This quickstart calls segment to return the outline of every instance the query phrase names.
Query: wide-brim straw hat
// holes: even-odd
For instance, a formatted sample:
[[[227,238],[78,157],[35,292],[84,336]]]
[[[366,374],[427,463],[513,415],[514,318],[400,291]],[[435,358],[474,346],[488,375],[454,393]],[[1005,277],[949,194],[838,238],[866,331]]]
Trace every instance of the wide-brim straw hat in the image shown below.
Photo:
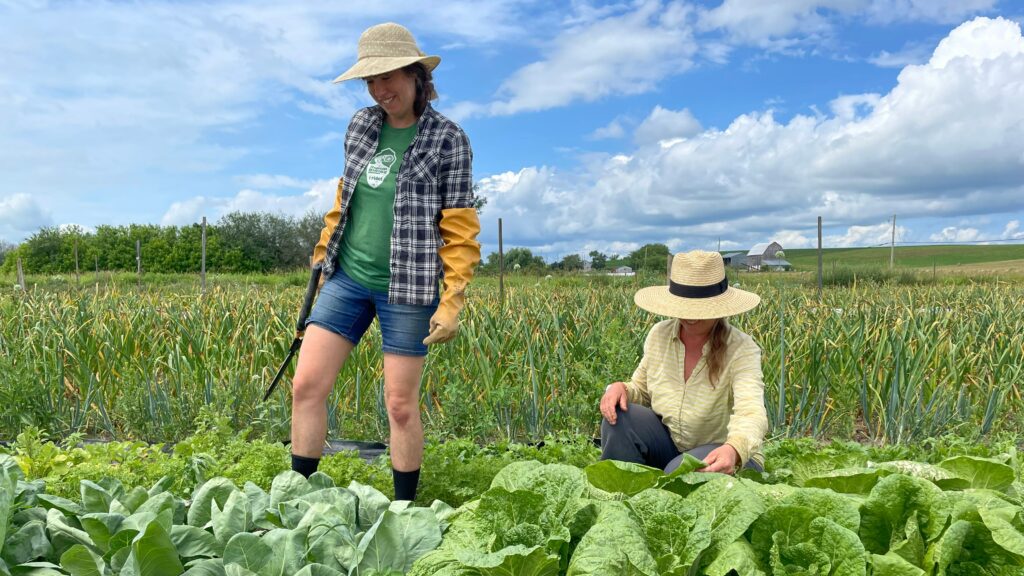
[[[672,261],[669,284],[642,288],[633,296],[636,305],[650,312],[669,317],[693,320],[723,318],[751,310],[761,301],[758,295],[730,286],[726,277],[723,259],[719,253],[700,250],[676,254]]]
[[[370,27],[363,32],[359,39],[357,53],[357,62],[333,81],[336,83],[351,79],[364,78],[397,70],[414,63],[420,62],[431,72],[440,62],[440,56],[427,55],[420,50],[411,32],[399,24],[389,22]]]

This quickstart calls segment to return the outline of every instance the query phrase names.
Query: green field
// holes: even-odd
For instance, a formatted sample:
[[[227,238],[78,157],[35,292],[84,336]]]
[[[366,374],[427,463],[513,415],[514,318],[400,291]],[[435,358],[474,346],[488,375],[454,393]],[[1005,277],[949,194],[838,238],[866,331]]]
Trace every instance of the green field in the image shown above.
[[[303,275],[217,279],[202,296],[194,277],[164,278],[154,284],[75,282],[51,280],[26,292],[6,288],[0,297],[0,437],[11,438],[29,424],[59,435],[72,433],[162,441],[187,436],[200,409],[207,405],[230,415],[236,426],[252,425],[268,437],[285,438],[290,425],[288,382],[265,404],[258,401],[292,340],[294,316],[303,291]],[[1004,283],[897,285],[862,281],[848,286],[827,286],[821,295],[798,274],[747,274],[735,279],[762,296],[763,305],[734,321],[762,346],[767,408],[775,437],[805,436],[899,443],[955,432],[978,436],[997,431],[1021,432],[1024,331],[1020,284]],[[500,303],[496,278],[480,278],[472,285],[461,337],[431,353],[423,380],[422,399],[427,432],[439,438],[533,441],[551,434],[598,434],[598,399],[606,383],[627,378],[638,362],[647,328],[660,319],[637,309],[631,300],[637,286],[665,281],[662,277],[630,278],[563,276],[551,278],[522,276],[506,279],[505,303]],[[331,437],[378,440],[386,437],[387,419],[381,395],[380,333],[373,327],[341,375],[328,407]]]
[[[1024,259],[1024,243],[1014,245],[980,245],[976,246],[946,245],[898,246],[895,250],[895,267],[900,268],[919,268],[930,269],[934,266],[943,267],[1020,260]],[[890,261],[890,247],[873,247],[871,248],[837,248],[823,249],[822,254],[823,267],[827,270],[834,266],[849,267],[869,267],[888,268]],[[817,266],[817,249],[785,249],[785,259],[792,263],[796,271],[814,271]]]

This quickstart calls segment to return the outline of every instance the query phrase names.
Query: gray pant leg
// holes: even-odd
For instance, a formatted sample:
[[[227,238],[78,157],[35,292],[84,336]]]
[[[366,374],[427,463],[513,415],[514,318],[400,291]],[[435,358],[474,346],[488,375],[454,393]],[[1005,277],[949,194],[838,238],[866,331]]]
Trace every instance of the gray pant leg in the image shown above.
[[[685,453],[690,455],[700,460],[702,460],[715,449],[724,445],[720,443],[710,443],[693,448]],[[670,473],[679,467],[683,459],[684,455],[680,454],[669,463],[665,468],[665,473]],[[763,468],[754,461],[750,459],[744,467],[759,472],[763,472]]]
[[[613,425],[603,418],[601,428],[602,450],[601,460],[610,459],[643,464],[661,469],[679,454],[668,430],[662,423],[658,415],[649,408],[641,405],[630,404],[625,412],[616,406],[617,422]]]

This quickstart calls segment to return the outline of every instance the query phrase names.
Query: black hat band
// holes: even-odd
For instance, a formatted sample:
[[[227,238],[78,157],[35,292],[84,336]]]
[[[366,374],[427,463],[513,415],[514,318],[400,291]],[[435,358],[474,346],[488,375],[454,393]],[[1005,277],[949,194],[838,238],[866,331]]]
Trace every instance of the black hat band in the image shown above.
[[[721,282],[712,285],[696,286],[676,283],[671,280],[669,282],[669,292],[676,296],[686,298],[708,298],[718,296],[722,294],[727,290],[729,285],[727,278],[723,278]]]

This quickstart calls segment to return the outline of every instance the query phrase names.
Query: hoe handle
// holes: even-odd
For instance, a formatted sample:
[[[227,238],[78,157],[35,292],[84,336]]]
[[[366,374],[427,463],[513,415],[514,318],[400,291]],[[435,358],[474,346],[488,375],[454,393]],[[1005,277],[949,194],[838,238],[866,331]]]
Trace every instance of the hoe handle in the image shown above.
[[[318,264],[312,268],[311,273],[304,297],[303,302],[296,325],[296,337],[302,337],[309,314],[318,288],[321,275],[321,266]]]

